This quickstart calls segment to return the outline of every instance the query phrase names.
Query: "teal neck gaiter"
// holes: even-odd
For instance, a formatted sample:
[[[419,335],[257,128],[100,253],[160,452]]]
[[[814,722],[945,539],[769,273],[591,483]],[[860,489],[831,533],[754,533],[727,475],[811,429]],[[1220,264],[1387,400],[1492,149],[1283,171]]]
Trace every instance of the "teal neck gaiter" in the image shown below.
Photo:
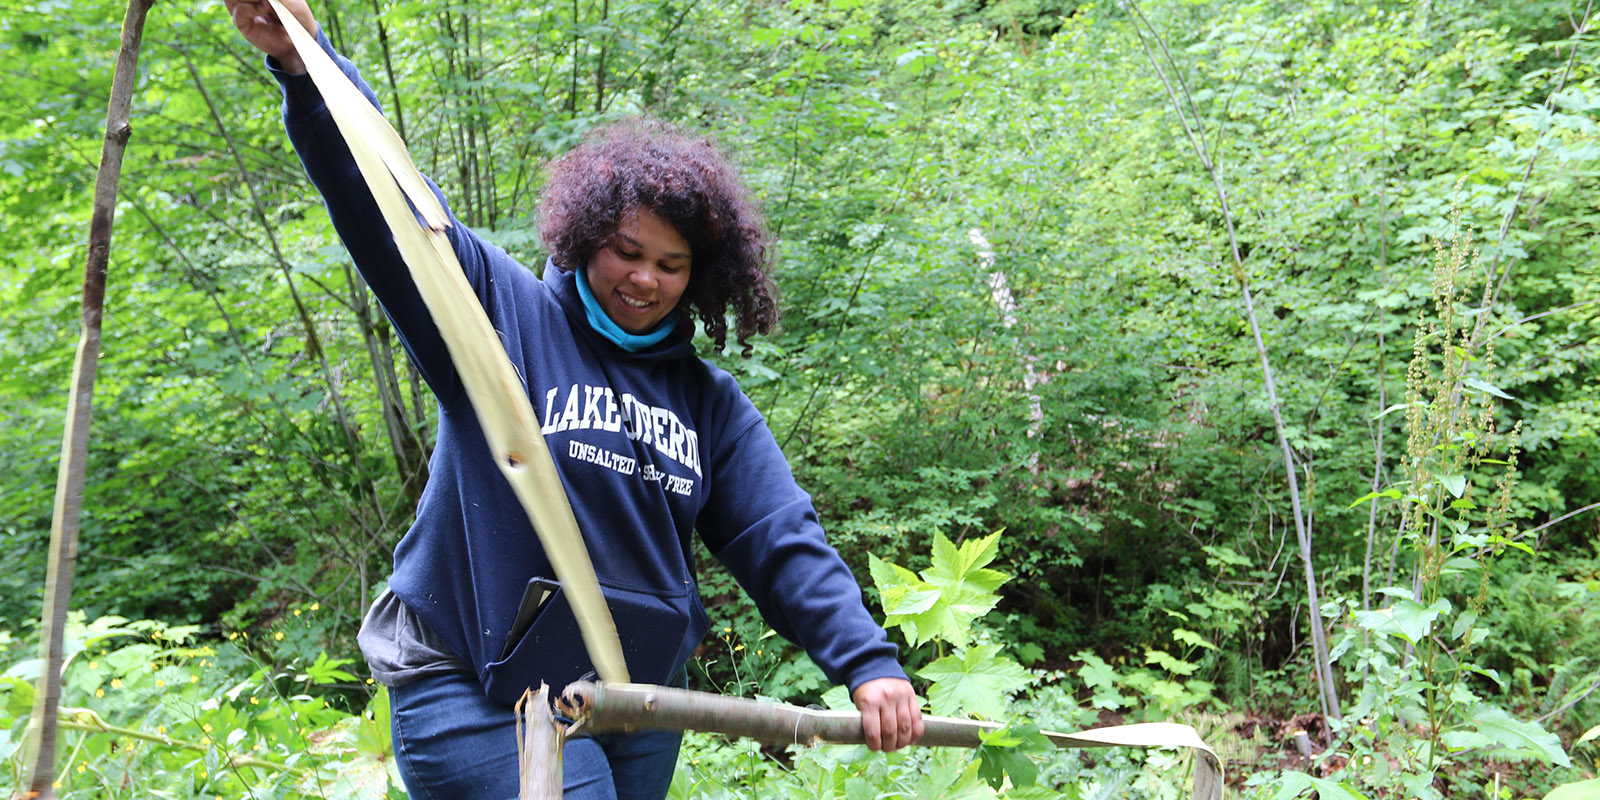
[[[588,282],[585,267],[580,265],[576,270],[576,280],[578,291],[586,312],[587,320],[594,330],[629,353],[637,352],[661,342],[671,334],[677,323],[678,313],[675,308],[652,330],[643,334],[631,334],[619,327],[603,310],[594,296]]]

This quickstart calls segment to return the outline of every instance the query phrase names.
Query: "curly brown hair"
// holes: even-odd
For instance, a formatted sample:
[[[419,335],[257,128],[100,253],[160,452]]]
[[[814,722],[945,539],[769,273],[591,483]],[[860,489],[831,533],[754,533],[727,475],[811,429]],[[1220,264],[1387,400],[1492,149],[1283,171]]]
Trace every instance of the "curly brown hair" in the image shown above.
[[[599,128],[548,167],[548,181],[538,209],[540,235],[557,267],[570,271],[609,244],[624,216],[645,208],[670,223],[691,247],[691,277],[680,304],[702,322],[719,353],[726,345],[728,307],[733,307],[738,342],[749,356],[748,337],[769,332],[777,322],[776,292],[768,273],[765,223],[738,175],[707,138],[691,136],[666,123],[652,120],[629,120]]]

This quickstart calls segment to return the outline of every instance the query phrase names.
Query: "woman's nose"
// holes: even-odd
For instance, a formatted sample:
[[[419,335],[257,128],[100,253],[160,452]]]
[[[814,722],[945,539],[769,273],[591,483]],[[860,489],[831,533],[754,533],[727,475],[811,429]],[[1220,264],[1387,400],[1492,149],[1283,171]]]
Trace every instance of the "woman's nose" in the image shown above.
[[[649,266],[645,266],[633,270],[630,276],[631,281],[636,285],[643,288],[654,288],[659,283],[655,268]]]

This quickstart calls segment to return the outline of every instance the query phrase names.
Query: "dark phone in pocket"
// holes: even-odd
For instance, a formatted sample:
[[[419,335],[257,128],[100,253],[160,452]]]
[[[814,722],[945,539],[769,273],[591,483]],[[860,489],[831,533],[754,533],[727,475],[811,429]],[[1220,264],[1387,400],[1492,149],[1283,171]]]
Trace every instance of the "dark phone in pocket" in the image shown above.
[[[692,589],[660,595],[601,583],[601,591],[616,623],[631,681],[661,685],[685,663],[707,625]],[[593,670],[563,588],[558,587],[536,612],[525,634],[508,640],[509,655],[485,668],[484,686],[487,696],[509,706],[515,703],[526,689],[536,689],[541,681],[557,692]]]
[[[560,584],[553,580],[537,576],[529,579],[500,656],[501,661],[507,658],[532,625],[536,618],[560,588]]]

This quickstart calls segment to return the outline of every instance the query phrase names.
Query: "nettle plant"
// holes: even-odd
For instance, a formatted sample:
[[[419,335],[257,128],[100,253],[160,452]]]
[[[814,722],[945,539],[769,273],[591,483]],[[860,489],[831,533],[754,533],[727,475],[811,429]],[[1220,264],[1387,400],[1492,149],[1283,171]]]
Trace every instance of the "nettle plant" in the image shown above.
[[[1396,502],[1400,521],[1392,544],[1397,564],[1410,564],[1410,583],[1378,589],[1387,606],[1357,611],[1333,650],[1357,693],[1356,704],[1334,728],[1342,742],[1324,756],[1346,759],[1338,781],[1294,775],[1277,797],[1298,796],[1298,790],[1318,789],[1325,796],[1360,797],[1362,789],[1382,794],[1398,790],[1414,798],[1435,798],[1480,786],[1493,798],[1499,778],[1470,761],[1526,762],[1565,767],[1571,765],[1558,737],[1533,720],[1521,719],[1493,699],[1508,688],[1506,677],[1478,663],[1479,644],[1495,635],[1489,577],[1501,559],[1534,553],[1529,541],[1509,523],[1520,423],[1504,433],[1496,419],[1497,401],[1511,398],[1491,382],[1494,364],[1493,337],[1484,334],[1494,287],[1468,285],[1485,271],[1469,235],[1457,234],[1450,242],[1435,244],[1432,314],[1418,319],[1407,377],[1406,402],[1385,411],[1404,411],[1408,445],[1395,483],[1354,502]],[[1477,308],[1467,307],[1474,287],[1482,290]]]

